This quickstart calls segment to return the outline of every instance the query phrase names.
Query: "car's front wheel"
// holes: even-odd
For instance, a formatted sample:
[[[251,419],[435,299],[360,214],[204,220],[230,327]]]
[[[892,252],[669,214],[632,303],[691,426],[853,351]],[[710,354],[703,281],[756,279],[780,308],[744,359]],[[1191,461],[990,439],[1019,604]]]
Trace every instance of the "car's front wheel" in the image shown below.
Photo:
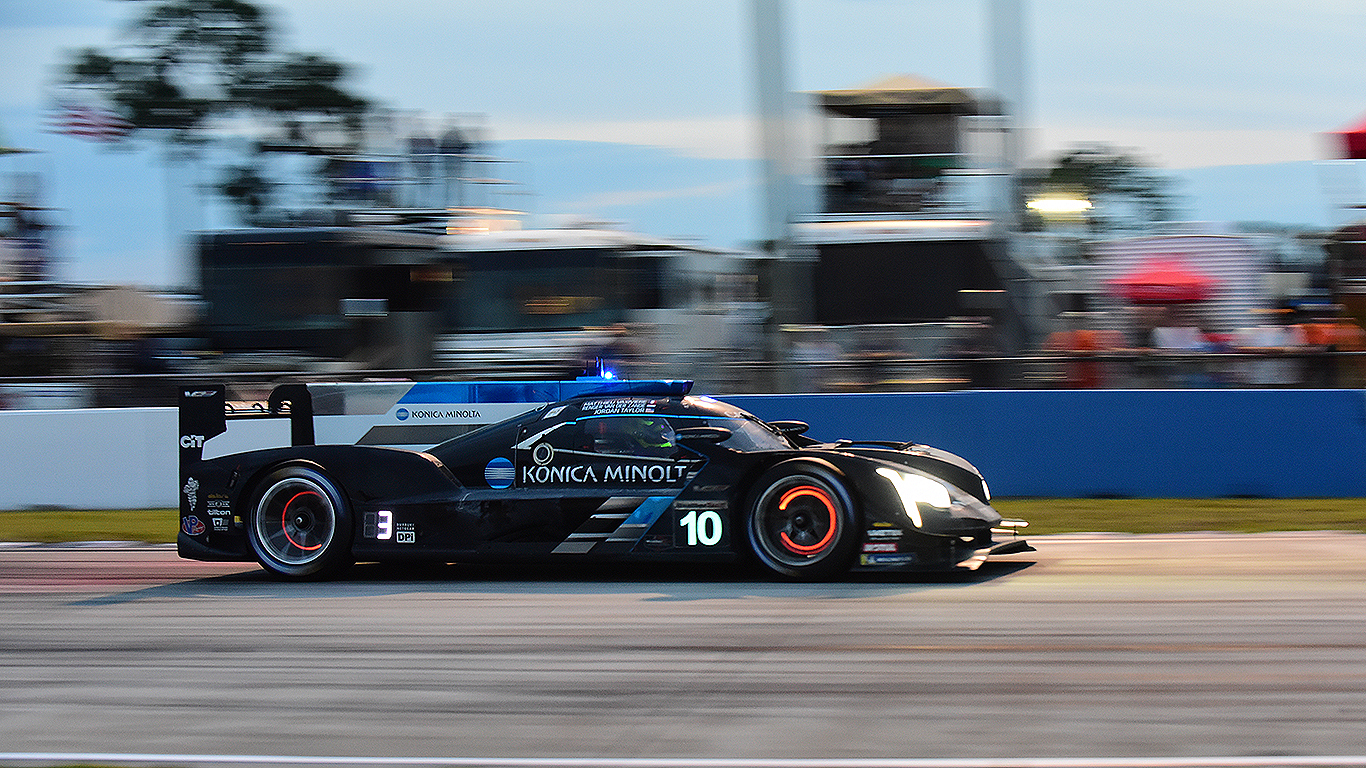
[[[761,564],[775,573],[792,579],[811,580],[826,578],[848,569],[857,540],[857,518],[852,500],[845,486],[835,474],[820,466],[800,464],[795,466],[779,465],[766,472],[756,484],[748,512],[747,535],[751,550]]]
[[[250,542],[260,564],[273,573],[290,579],[321,578],[333,575],[351,564],[350,548],[352,532],[351,520],[343,495],[323,473],[307,467],[290,466],[274,471],[261,483],[252,508],[249,535]]]

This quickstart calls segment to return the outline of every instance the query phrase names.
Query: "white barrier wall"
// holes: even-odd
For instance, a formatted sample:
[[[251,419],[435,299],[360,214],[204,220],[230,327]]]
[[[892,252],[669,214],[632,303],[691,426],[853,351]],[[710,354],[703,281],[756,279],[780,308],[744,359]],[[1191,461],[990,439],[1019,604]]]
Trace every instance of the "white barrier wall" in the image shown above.
[[[45,507],[97,509],[174,508],[177,504],[177,411],[173,408],[128,408],[39,411],[0,411],[0,510]]]

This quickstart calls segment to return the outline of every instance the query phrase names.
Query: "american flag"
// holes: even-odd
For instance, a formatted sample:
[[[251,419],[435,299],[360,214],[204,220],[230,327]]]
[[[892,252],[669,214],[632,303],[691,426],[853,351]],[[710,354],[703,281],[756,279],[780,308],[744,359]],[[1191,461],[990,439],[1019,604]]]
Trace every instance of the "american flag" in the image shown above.
[[[111,111],[89,106],[70,104],[64,104],[58,106],[49,120],[48,127],[53,132],[106,142],[117,141],[130,133],[135,126]]]

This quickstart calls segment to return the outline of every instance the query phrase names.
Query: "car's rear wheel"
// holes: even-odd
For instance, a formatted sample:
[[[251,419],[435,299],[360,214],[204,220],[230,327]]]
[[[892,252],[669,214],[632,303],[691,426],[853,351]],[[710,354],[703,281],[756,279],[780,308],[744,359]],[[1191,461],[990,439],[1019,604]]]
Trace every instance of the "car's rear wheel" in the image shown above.
[[[259,486],[252,509],[249,531],[250,542],[260,564],[273,573],[290,579],[321,578],[333,575],[351,564],[350,548],[352,533],[351,519],[342,494],[326,476],[312,468],[292,466],[282,468],[270,474]]]
[[[751,551],[762,565],[775,573],[792,579],[809,580],[827,578],[848,568],[857,539],[857,520],[853,502],[843,483],[831,472],[819,466],[802,464],[793,466],[780,465],[766,472],[755,485],[746,528]]]

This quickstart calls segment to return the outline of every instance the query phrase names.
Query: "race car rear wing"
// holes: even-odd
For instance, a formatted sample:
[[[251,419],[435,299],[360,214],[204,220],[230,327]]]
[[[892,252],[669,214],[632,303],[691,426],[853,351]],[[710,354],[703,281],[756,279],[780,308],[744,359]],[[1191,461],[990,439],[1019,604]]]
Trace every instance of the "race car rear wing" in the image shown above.
[[[311,396],[306,384],[289,384],[276,387],[265,404],[258,403],[244,409],[227,401],[227,387],[222,384],[195,384],[180,387],[178,417],[181,449],[201,452],[209,441],[227,433],[229,421],[288,419],[290,445],[309,445],[314,443],[314,429]]]

